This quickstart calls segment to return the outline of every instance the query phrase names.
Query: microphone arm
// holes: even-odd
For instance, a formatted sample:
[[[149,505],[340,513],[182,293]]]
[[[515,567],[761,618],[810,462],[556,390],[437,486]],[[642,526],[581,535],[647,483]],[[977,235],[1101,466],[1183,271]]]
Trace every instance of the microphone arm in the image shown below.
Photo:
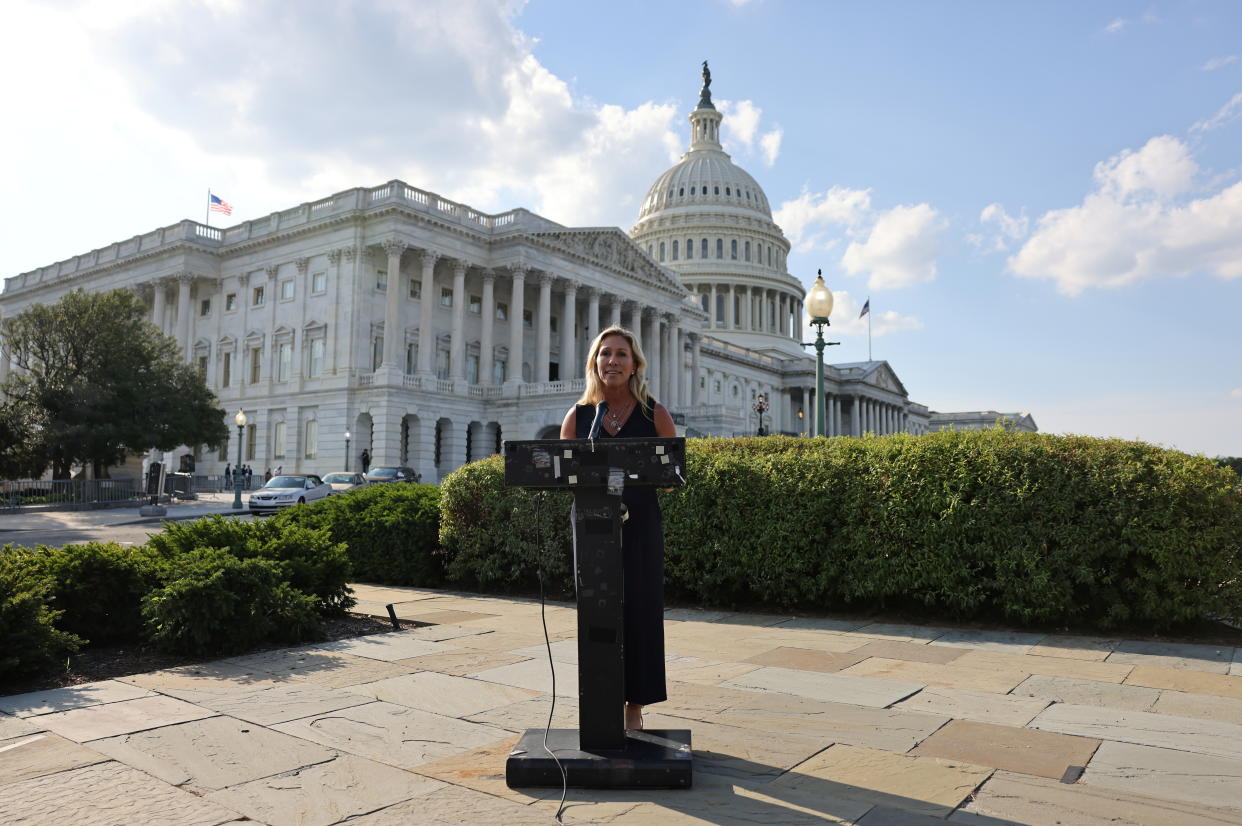
[[[603,422],[603,418],[608,409],[608,402],[601,400],[596,407],[596,413],[589,432],[588,439],[593,440],[598,437]]]

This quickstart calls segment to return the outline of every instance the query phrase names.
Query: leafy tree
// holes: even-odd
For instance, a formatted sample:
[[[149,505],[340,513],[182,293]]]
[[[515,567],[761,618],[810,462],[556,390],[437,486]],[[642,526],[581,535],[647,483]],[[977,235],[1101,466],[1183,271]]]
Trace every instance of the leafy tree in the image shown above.
[[[1228,467],[1232,469],[1242,477],[1242,457],[1230,457],[1218,456],[1214,461],[1219,465],[1223,467]]]
[[[177,343],[145,320],[146,306],[126,289],[94,294],[78,289],[51,305],[37,304],[4,322],[0,335],[16,366],[0,389],[0,436],[14,434],[18,439],[0,438],[0,470],[38,474],[51,465],[55,478],[67,478],[74,463],[91,463],[99,477],[108,467],[149,449],[171,450],[182,444],[217,446],[228,436],[223,413],[198,371],[183,362]]]

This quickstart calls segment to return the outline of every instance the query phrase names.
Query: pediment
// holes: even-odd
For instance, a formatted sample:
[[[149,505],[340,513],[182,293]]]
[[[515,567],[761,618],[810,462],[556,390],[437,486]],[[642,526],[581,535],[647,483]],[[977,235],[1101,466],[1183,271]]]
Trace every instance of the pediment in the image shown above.
[[[907,392],[903,385],[887,362],[880,362],[864,380],[865,382],[902,396],[908,396]]]
[[[585,229],[565,229],[534,232],[530,234],[531,238],[554,250],[574,256],[606,269],[621,273],[644,283],[657,286],[681,296],[687,295],[687,291],[675,274],[653,261],[628,235],[616,228],[589,228]]]

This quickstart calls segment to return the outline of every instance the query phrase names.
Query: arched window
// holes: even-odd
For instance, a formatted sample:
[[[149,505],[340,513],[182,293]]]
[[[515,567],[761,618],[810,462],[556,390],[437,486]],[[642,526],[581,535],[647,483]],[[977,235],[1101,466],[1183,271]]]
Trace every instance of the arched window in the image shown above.
[[[685,194],[684,187],[680,188],[679,187],[678,193],[679,197],[684,197]]]
[[[751,196],[749,191],[748,189],[745,193],[745,195],[747,200],[751,200]]]
[[[706,294],[700,294],[700,301],[702,308],[705,312],[709,310],[709,296]]]
[[[664,263],[666,250],[665,242],[661,241],[659,245],[659,261]]]
[[[738,260],[738,243],[736,239],[731,239],[731,260]]]
[[[718,196],[720,193],[720,189],[718,185],[714,187],[714,194]]]
[[[749,240],[744,242],[744,255],[747,262],[751,262],[751,243]]]
[[[672,243],[671,260],[675,261],[678,260],[679,254],[679,243],[676,239]]]
[[[695,195],[695,189],[696,189],[693,185],[690,189],[690,194],[691,196]]]
[[[772,266],[772,248],[770,244],[767,249],[767,262],[768,266]]]
[[[704,259],[708,258],[708,239],[705,238],[701,240],[700,254],[700,258]]]
[[[688,260],[693,258],[693,252],[694,246],[693,239],[687,239],[687,241],[685,249],[686,253],[686,257]]]
[[[649,243],[647,249],[647,253],[649,257],[654,257],[654,249],[653,245]]]
[[[723,259],[723,239],[718,238],[716,242],[716,259]]]
[[[731,193],[731,189],[730,187],[726,187],[726,196],[730,195]]]

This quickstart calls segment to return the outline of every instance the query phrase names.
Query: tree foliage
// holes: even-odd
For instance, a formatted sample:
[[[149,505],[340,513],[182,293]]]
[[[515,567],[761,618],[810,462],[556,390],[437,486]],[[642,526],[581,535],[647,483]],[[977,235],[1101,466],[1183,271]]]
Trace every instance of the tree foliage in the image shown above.
[[[50,465],[56,478],[67,478],[74,463],[91,463],[99,471],[152,448],[169,451],[180,445],[218,445],[228,436],[223,413],[198,371],[182,361],[177,343],[145,320],[146,307],[138,297],[125,290],[91,294],[79,288],[52,305],[37,304],[4,322],[0,336],[16,367],[0,389],[0,435],[17,437],[0,440],[0,471],[7,475],[39,474]]]

